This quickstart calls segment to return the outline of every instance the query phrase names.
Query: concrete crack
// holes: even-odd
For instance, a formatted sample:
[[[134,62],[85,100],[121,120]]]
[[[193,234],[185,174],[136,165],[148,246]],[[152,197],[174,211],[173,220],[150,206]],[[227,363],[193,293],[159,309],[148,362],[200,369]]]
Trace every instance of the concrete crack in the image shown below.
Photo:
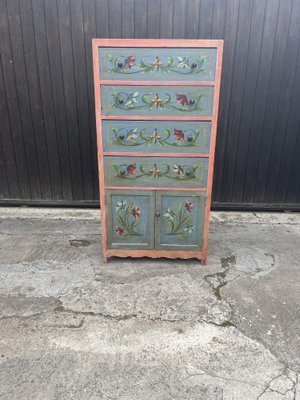
[[[246,381],[241,380],[232,378],[228,378],[213,374],[210,373],[206,371],[204,371],[197,373],[190,373],[185,369],[188,376],[187,375],[187,379],[196,376],[201,376],[206,375],[216,379],[219,379],[228,382],[235,382],[248,385],[254,388],[258,389],[262,389],[262,387],[260,386],[254,385]]]
[[[222,300],[221,293],[221,288],[225,286],[231,281],[227,281],[226,278],[229,271],[231,265],[236,263],[236,259],[235,255],[230,255],[229,257],[223,258],[221,260],[221,265],[223,269],[223,271],[214,273],[215,274],[209,274],[204,277],[204,279],[209,285],[212,289],[215,295],[218,300]]]
[[[293,371],[288,368],[289,367],[285,367],[284,371],[282,372],[278,375],[272,378],[264,389],[259,395],[256,400],[259,400],[265,393],[270,392],[276,393],[282,395],[280,396],[285,396],[288,392],[292,391],[294,395],[293,400],[297,399],[296,398],[296,391],[297,379],[296,377],[296,381],[294,381],[289,377],[287,375],[287,370]],[[278,390],[271,387],[272,383],[273,383],[278,379],[280,378],[283,377],[289,380],[292,384],[292,386],[283,391]]]
[[[225,321],[221,324],[217,324],[212,322],[209,322],[213,324],[222,327],[232,327],[230,326],[236,327],[231,321],[234,315],[234,311],[231,304],[227,301],[222,298],[221,293],[221,289],[231,282],[239,278],[239,276],[231,280],[227,280],[227,275],[230,269],[230,267],[236,263],[236,258],[233,254],[229,256],[221,259],[221,264],[223,271],[212,274],[205,275],[204,279],[212,289],[214,294],[218,301],[225,301],[231,310],[231,315],[230,319]]]

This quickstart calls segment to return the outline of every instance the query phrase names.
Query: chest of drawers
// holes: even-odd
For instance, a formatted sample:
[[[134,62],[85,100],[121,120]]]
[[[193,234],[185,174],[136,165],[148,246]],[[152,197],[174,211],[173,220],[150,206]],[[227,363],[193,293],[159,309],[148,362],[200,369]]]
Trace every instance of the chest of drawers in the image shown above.
[[[103,261],[113,256],[128,257],[198,258],[205,265],[207,253],[207,245],[218,109],[223,42],[218,40],[93,39],[94,81],[101,209]]]

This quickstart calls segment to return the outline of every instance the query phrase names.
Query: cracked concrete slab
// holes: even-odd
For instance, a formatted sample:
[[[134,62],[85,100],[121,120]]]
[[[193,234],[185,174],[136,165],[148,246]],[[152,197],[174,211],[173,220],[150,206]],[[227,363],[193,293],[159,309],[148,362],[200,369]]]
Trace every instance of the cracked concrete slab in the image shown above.
[[[0,398],[6,400],[131,399],[181,399],[214,400],[299,399],[300,393],[298,374],[300,369],[299,338],[299,258],[300,217],[296,214],[212,213],[208,266],[202,267],[198,261],[130,259],[114,259],[107,265],[102,264],[100,249],[100,227],[97,210],[69,210],[1,209],[0,214]]]
[[[9,394],[5,399],[20,399],[25,390],[35,398],[42,392],[48,396],[43,398],[90,398],[94,391],[99,394],[93,398],[156,399],[239,399],[242,393],[247,394],[249,399],[254,399],[272,379],[284,370],[284,366],[263,346],[249,339],[234,328],[220,328],[214,325],[179,321],[174,322],[142,320],[134,318],[122,321],[103,317],[74,314],[66,313],[55,322],[55,314],[44,315],[20,321],[16,319],[6,320],[0,331],[6,347],[0,370],[0,384],[3,392]],[[16,328],[19,332],[17,342],[13,338]],[[66,384],[65,391],[60,392],[62,383]],[[41,381],[42,377],[46,378],[47,386]],[[13,385],[17,377],[18,385]]]

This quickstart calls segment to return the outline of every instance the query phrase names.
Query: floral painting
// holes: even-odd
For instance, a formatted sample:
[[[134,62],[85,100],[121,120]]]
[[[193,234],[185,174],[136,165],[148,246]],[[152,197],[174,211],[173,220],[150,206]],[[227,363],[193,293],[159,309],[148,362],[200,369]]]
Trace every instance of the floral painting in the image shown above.
[[[185,238],[189,237],[194,231],[195,225],[191,223],[192,221],[192,215],[194,206],[193,203],[188,200],[186,200],[184,204],[181,200],[178,204],[177,209],[167,208],[163,215],[166,221],[168,229],[167,235],[178,236]]]
[[[155,128],[150,132],[145,128],[139,130],[136,128],[126,130],[125,128],[118,129],[113,127],[112,130],[115,137],[113,143],[123,146],[138,146],[145,145],[148,147],[166,146],[183,147],[192,147],[197,145],[197,140],[200,134],[200,130],[195,130],[191,129],[183,130],[175,128],[171,131],[170,129],[165,129],[159,130]]]
[[[123,239],[127,239],[136,236],[142,236],[143,234],[138,230],[138,226],[140,222],[141,212],[139,207],[132,202],[128,204],[126,200],[121,200],[117,202],[115,211],[116,215],[117,225],[115,229],[116,234]]]
[[[180,75],[195,75],[206,72],[204,65],[207,58],[205,55],[201,56],[194,55],[190,56],[175,56],[177,57],[168,56],[164,62],[158,55],[154,56],[145,56],[141,58],[139,62],[137,62],[136,54],[126,55],[118,55],[114,56],[111,54],[107,54],[107,61],[109,65],[108,73],[113,74],[117,73],[125,75],[140,74],[167,74],[174,73]]]
[[[133,93],[121,91],[116,93],[111,93],[112,99],[111,107],[117,109],[130,111],[131,110],[140,110],[145,109],[150,110],[161,110],[163,111],[167,109],[175,110],[181,112],[191,112],[200,111],[204,108],[200,104],[203,94],[191,94],[175,93],[175,96],[167,93],[162,94],[154,93],[148,93],[141,95],[139,91],[131,92]]]
[[[140,164],[138,169],[136,162],[132,164],[113,164],[115,171],[115,176],[119,178],[126,179],[148,179],[153,178],[158,179],[164,177],[175,180],[188,180],[196,178],[196,171],[199,167],[196,165],[182,165],[174,163],[173,165],[167,164],[161,164],[158,166],[155,162],[153,165],[145,164]]]

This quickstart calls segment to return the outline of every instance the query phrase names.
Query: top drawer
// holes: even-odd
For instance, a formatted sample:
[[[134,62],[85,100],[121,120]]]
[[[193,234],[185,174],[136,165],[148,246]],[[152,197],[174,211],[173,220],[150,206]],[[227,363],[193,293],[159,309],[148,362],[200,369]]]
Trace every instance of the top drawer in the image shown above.
[[[216,48],[117,48],[99,48],[100,79],[105,80],[123,80],[134,81],[138,80],[157,81],[163,80],[166,81],[194,81],[203,82],[215,80]]]

